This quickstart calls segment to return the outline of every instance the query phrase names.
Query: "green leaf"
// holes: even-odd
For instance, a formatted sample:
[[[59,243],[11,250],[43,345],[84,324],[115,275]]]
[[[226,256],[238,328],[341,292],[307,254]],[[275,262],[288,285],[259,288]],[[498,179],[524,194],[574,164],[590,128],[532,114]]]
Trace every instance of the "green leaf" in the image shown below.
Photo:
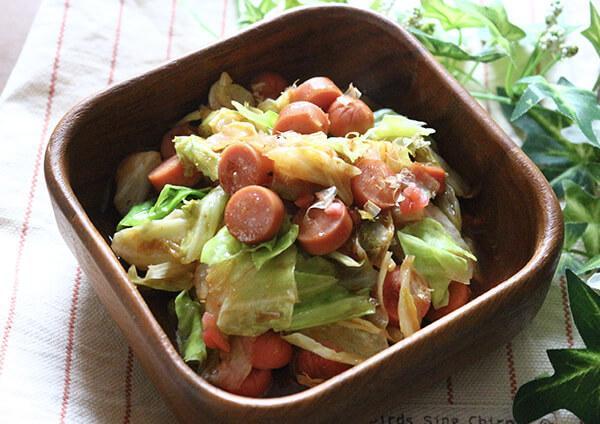
[[[472,253],[458,245],[451,236],[438,221],[430,218],[424,218],[423,220],[405,227],[397,233],[405,255],[415,255],[414,267],[427,281],[432,289],[432,305],[437,309],[448,304],[448,286],[451,280],[468,284],[472,276],[472,268],[468,262],[476,260]]]
[[[296,246],[292,246],[284,252],[265,263],[260,269],[256,269],[249,252],[244,252],[232,259],[210,266],[207,278],[211,283],[211,289],[215,293],[225,293],[223,302],[218,316],[217,325],[225,334],[248,336],[256,336],[272,328],[278,331],[288,329],[291,323],[294,305],[297,301],[297,292],[294,271],[296,260]]]
[[[484,63],[495,61],[506,56],[506,53],[495,48],[488,48],[480,52],[471,54],[464,50],[458,45],[452,42],[443,40],[439,38],[410,27],[409,31],[435,56],[446,57],[461,61],[474,61]]]
[[[259,129],[267,132],[271,130],[274,126],[279,116],[276,112],[270,110],[266,111],[263,111],[257,108],[252,108],[248,106],[245,106],[235,101],[231,101],[232,104],[238,112],[252,123]]]
[[[584,266],[584,261],[582,256],[578,254],[571,252],[563,251],[560,257],[559,263],[557,269],[555,273],[555,277],[558,278],[563,277],[567,269],[573,270],[575,272],[579,274]]]
[[[578,273],[582,274],[600,269],[600,255],[596,255],[596,256],[592,258],[587,262],[579,269]]]
[[[423,9],[423,16],[426,17],[435,19],[439,21],[442,27],[446,30],[467,28],[476,27],[483,27],[484,25],[481,19],[458,8],[450,6],[443,0],[421,0],[421,6]]]
[[[181,292],[175,299],[175,312],[178,320],[177,327],[177,344],[185,362],[196,361],[201,363],[205,361],[207,356],[206,346],[203,340],[202,315],[202,308],[200,304],[192,299],[187,290]]]
[[[598,55],[600,56],[600,15],[594,6],[592,2],[590,2],[590,26],[585,30],[581,34],[587,38],[594,47]]]
[[[497,0],[489,2],[490,4],[483,5],[467,0],[458,0],[457,5],[464,11],[481,20],[486,27],[491,31],[492,35],[504,38],[510,41],[517,41],[525,37],[526,33],[520,28],[509,21],[507,13],[501,1]]]
[[[174,143],[177,154],[180,159],[186,166],[186,173],[188,167],[192,167],[196,169],[212,181],[218,180],[218,167],[219,155],[210,148],[206,143],[204,139],[196,135],[189,136],[179,136],[174,138]]]
[[[515,108],[511,117],[511,121],[514,121],[525,114],[533,107],[545,99],[550,99],[556,104],[558,111],[574,121],[586,137],[589,143],[594,146],[600,148],[600,143],[593,129],[593,122],[600,119],[600,106],[598,105],[596,96],[593,92],[575,87],[568,83],[565,79],[561,79],[558,84],[551,84],[546,79],[541,76],[534,76],[519,80],[517,84],[527,84],[527,88],[519,100]]]
[[[283,228],[277,236],[270,240],[255,246],[249,246],[237,240],[229,231],[225,226],[220,229],[215,236],[210,239],[204,246],[201,257],[201,262],[209,265],[213,265],[231,259],[244,252],[250,252],[255,267],[259,269],[268,261],[282,253],[294,243],[298,235],[299,229],[298,225],[294,224]]]
[[[200,190],[185,187],[166,184],[155,202],[149,201],[136,205],[122,218],[117,227],[117,231],[127,227],[131,227],[139,225],[150,220],[155,220],[162,219],[182,204],[185,199],[202,199],[208,192],[211,188],[198,189]]]
[[[563,210],[564,218],[566,224],[573,223],[584,224],[586,227],[582,235],[583,243],[589,256],[600,254],[600,197],[593,196],[574,183],[567,180],[563,185],[565,194],[566,205]]]
[[[584,223],[566,223],[565,227],[564,246],[563,244],[564,249],[571,249],[576,242],[580,239],[588,225]]]
[[[600,331],[600,295],[597,294],[572,272],[567,270],[567,282],[570,304],[575,324],[588,349],[575,349],[547,350],[548,356],[555,371],[553,376],[538,379],[525,384],[517,392],[513,406],[513,414],[518,423],[528,423],[559,409],[566,409],[572,412],[585,422],[593,423],[600,422]]]

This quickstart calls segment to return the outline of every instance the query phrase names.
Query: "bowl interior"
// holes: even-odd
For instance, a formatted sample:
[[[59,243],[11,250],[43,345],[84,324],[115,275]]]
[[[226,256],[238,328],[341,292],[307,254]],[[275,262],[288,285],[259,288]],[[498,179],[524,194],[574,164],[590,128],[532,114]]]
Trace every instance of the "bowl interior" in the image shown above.
[[[236,81],[246,85],[253,75],[264,70],[273,70],[293,81],[319,75],[329,76],[342,88],[353,82],[373,104],[391,108],[414,119],[422,120],[437,131],[434,136],[441,154],[460,175],[479,190],[476,197],[462,202],[465,233],[475,240],[481,273],[474,287],[478,296],[517,272],[532,257],[537,227],[533,211],[523,207],[522,199],[531,197],[531,187],[522,184],[524,170],[516,169],[505,148],[488,140],[489,128],[466,107],[464,93],[454,91],[456,84],[441,73],[422,52],[415,42],[407,37],[398,37],[397,29],[372,15],[354,19],[350,15],[329,7],[327,13],[314,13],[291,31],[285,31],[293,22],[293,14],[172,63],[163,68],[109,90],[85,104],[67,147],[68,177],[76,196],[100,233],[108,243],[120,218],[112,204],[114,173],[119,162],[129,153],[146,149],[157,149],[163,134],[173,122],[206,101],[208,89],[224,70]],[[173,340],[174,324],[167,314],[168,295],[144,290],[145,300],[166,333]],[[271,392],[274,396],[299,390],[289,379]]]

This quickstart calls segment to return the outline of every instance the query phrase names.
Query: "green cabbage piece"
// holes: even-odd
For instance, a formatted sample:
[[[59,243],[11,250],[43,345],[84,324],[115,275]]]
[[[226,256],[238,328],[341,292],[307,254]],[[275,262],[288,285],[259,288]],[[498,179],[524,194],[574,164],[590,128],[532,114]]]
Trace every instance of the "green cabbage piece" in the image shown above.
[[[154,265],[149,265],[146,273],[144,277],[139,277],[136,265],[131,265],[128,271],[128,278],[134,284],[147,287],[158,290],[175,292],[188,289],[193,286],[193,275],[195,267],[193,264],[184,265],[172,262],[167,262]]]
[[[182,202],[186,199],[202,199],[208,192],[210,188],[198,189],[167,184],[161,191],[156,201],[147,201],[132,207],[128,213],[122,218],[117,227],[117,231],[127,227],[132,227],[142,224],[147,221],[162,219],[175,209],[181,206]]]
[[[219,155],[211,149],[204,139],[196,135],[180,136],[174,138],[174,144],[177,155],[186,167],[186,173],[191,166],[213,181],[218,180],[218,167]]]
[[[205,243],[212,238],[220,227],[222,222],[225,207],[229,196],[227,195],[220,185],[210,191],[202,200],[195,200],[187,203],[182,209],[185,212],[186,216],[193,224],[181,243],[182,263],[189,263],[200,259]]]
[[[258,129],[266,132],[270,131],[274,127],[279,115],[275,112],[271,110],[263,111],[260,109],[247,106],[243,105],[236,101],[232,101],[232,104],[235,108],[242,116],[255,125]]]
[[[225,293],[222,305],[218,315],[217,324],[221,331],[230,335],[257,336],[272,328],[277,331],[286,330],[292,322],[292,314],[298,298],[294,273],[297,252],[295,246],[290,246],[287,250],[268,261],[260,269],[256,268],[249,252],[243,252],[229,260],[218,263],[209,267],[208,278],[214,291],[221,291]]]
[[[458,245],[444,227],[436,220],[429,218],[424,218],[423,220],[404,228],[398,232],[398,237],[405,254],[415,256],[414,266],[418,273],[426,279],[432,289],[432,303],[435,309],[448,305],[448,286],[451,281],[455,281],[468,284],[472,276],[473,270],[470,261],[477,261],[476,257],[468,250]]]
[[[251,259],[257,269],[259,269],[268,261],[276,257],[290,247],[296,239],[298,235],[299,229],[298,225],[287,225],[277,236],[270,240],[255,246],[249,246],[239,241],[230,233],[226,227],[221,228],[217,234],[206,243],[202,251],[201,262],[209,265],[213,265],[223,261],[231,259],[244,252],[250,252]]]
[[[185,362],[193,361],[203,363],[207,357],[207,352],[205,344],[203,340],[202,315],[202,307],[198,302],[193,300],[187,290],[180,293],[175,299],[174,303],[175,311],[177,318],[177,328],[176,337],[179,350]]]
[[[298,255],[295,273],[296,283],[300,302],[295,305],[291,325],[287,330],[296,330],[319,326],[374,313],[375,305],[368,296],[368,289],[353,293],[341,285],[337,275],[338,269],[335,264],[322,257],[306,257],[302,255]]]
[[[364,137],[379,140],[391,140],[403,137],[427,136],[435,132],[435,130],[429,128],[425,128],[426,123],[413,120],[401,115],[385,114],[380,121],[376,123],[374,127],[367,131]]]

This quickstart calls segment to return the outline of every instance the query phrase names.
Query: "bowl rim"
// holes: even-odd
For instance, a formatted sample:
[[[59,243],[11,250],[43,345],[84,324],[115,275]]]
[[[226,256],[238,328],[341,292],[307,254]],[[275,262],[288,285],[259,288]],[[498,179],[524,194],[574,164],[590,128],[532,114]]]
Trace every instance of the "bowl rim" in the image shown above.
[[[97,267],[112,278],[111,288],[120,294],[124,307],[136,318],[138,328],[145,327],[148,345],[158,342],[161,348],[157,354],[166,361],[166,366],[183,378],[186,384],[208,395],[215,396],[230,407],[249,406],[261,409],[272,409],[307,400],[334,390],[348,380],[362,374],[383,360],[396,354],[407,346],[427,339],[434,333],[442,331],[459,316],[473,316],[500,294],[527,282],[536,271],[551,265],[561,248],[563,235],[562,214],[557,198],[542,173],[491,117],[409,32],[389,19],[374,12],[349,5],[329,4],[296,8],[251,26],[226,39],[220,40],[133,78],[126,80],[88,97],[74,105],[57,124],[47,146],[44,162],[45,176],[50,196],[75,231]],[[540,207],[543,212],[535,230],[536,236],[533,253],[527,263],[513,275],[480,295],[459,309],[428,325],[414,334],[394,344],[343,373],[316,386],[293,394],[271,398],[251,398],[232,394],[213,385],[197,374],[185,363],[157,321],[135,286],[128,281],[126,272],[109,246],[94,225],[73,191],[70,181],[66,152],[78,120],[105,99],[152,75],[167,72],[179,63],[221,47],[238,43],[249,35],[259,33],[276,22],[292,21],[301,16],[321,13],[326,10],[329,14],[367,22],[379,30],[401,36],[415,53],[421,56],[426,66],[454,92],[472,116],[497,136],[497,144],[522,171],[529,183],[535,186],[533,204]]]

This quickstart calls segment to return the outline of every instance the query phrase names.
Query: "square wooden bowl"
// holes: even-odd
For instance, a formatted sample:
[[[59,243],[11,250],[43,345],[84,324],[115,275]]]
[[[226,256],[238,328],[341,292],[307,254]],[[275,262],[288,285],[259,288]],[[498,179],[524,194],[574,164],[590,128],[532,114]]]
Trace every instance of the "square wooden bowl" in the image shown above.
[[[90,280],[102,302],[121,329],[147,373],[182,422],[323,422],[376,416],[420,387],[445,377],[512,338],[538,311],[549,287],[562,243],[562,224],[560,207],[544,177],[476,102],[460,86],[411,35],[392,22],[371,12],[343,6],[323,6],[296,10],[249,29],[237,35],[109,89],[76,106],[59,123],[52,136],[45,159],[46,178],[59,228]],[[372,100],[415,119],[423,120],[438,131],[435,135],[442,156],[468,181],[481,188],[477,197],[463,202],[463,210],[477,225],[467,225],[465,231],[476,240],[482,279],[475,286],[477,297],[466,306],[325,383],[304,391],[262,399],[243,398],[223,391],[207,383],[183,362],[172,343],[174,326],[166,315],[168,296],[151,292],[142,293],[128,281],[124,268],[108,245],[119,217],[112,205],[112,182],[117,165],[127,154],[144,149],[156,149],[168,126],[206,100],[208,89],[223,70],[229,72],[235,80],[247,85],[249,78],[263,70],[277,71],[292,81],[318,75],[330,76],[341,88],[352,82]],[[293,393],[294,386],[278,387],[271,394]]]

